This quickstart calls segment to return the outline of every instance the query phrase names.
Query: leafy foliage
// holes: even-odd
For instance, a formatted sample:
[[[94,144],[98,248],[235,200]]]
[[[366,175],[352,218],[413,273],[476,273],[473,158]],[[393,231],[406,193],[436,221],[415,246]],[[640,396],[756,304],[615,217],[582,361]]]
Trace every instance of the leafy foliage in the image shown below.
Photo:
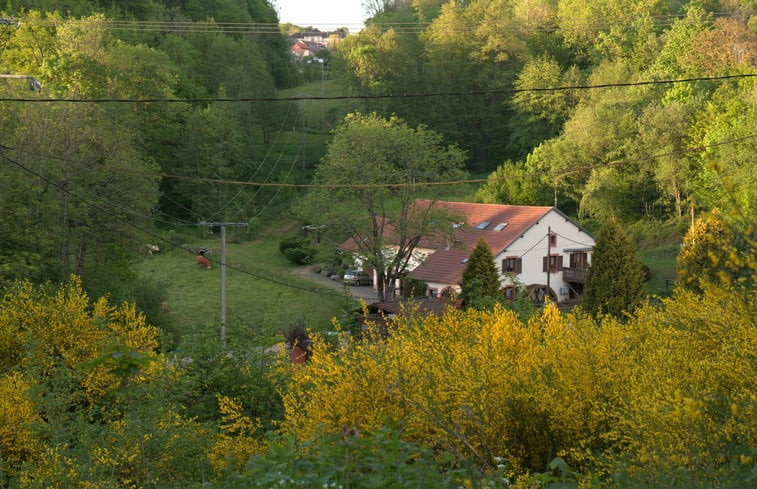
[[[276,400],[270,383],[265,382],[260,357],[237,359],[218,352],[212,357],[222,364],[207,362],[199,354],[170,361],[156,352],[158,333],[130,303],[113,306],[104,298],[90,302],[78,279],[58,288],[35,287],[28,283],[19,283],[5,293],[0,304],[0,445],[0,486],[40,488],[87,485],[91,487],[140,487],[189,486],[211,477],[215,467],[220,478],[228,467],[241,466],[253,450],[263,451],[266,443],[256,441],[263,424],[255,418],[262,415],[268,424],[275,416],[269,405]],[[212,397],[212,405],[204,406],[204,397]],[[235,400],[234,395],[244,396],[244,401]]]
[[[677,258],[679,287],[694,292],[702,292],[702,283],[712,283],[718,281],[718,270],[726,257],[724,255],[726,247],[733,240],[733,236],[729,228],[718,211],[716,210],[706,217],[698,219],[688,231],[684,237],[680,253]]]
[[[248,487],[293,487],[406,488],[444,488],[473,487],[474,483],[487,487],[509,487],[502,476],[483,477],[470,467],[451,470],[438,460],[432,450],[402,440],[399,429],[382,428],[371,434],[344,427],[340,433],[327,432],[313,439],[300,442],[292,435],[283,436],[273,442],[269,452],[252,456],[242,474],[225,481],[221,487],[237,488]]]

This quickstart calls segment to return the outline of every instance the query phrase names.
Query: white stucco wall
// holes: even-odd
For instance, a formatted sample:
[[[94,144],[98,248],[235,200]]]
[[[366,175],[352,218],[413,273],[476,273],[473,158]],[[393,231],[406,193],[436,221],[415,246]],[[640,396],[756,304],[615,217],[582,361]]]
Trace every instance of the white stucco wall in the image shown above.
[[[506,249],[495,256],[495,263],[498,270],[502,274],[502,260],[508,257],[522,257],[522,272],[515,277],[522,285],[547,284],[547,273],[543,271],[543,258],[548,255],[548,242],[547,234],[550,227],[552,232],[557,234],[556,245],[549,250],[552,255],[558,254],[563,257],[563,267],[568,268],[570,264],[570,252],[565,250],[579,250],[587,251],[588,260],[591,264],[591,254],[589,250],[594,246],[594,239],[585,231],[555,210],[551,210],[540,221],[525,232],[522,237],[516,240]],[[568,298],[568,284],[563,279],[563,274],[560,270],[550,274],[550,287],[557,295],[559,302]],[[503,277],[502,286],[514,285],[507,277]]]

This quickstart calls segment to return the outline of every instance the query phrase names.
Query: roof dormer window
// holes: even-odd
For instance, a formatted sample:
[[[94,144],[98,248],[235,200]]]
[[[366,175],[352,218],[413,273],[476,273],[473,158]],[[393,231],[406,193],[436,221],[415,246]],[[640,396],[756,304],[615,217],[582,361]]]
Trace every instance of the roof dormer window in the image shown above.
[[[493,229],[493,231],[498,231],[496,232],[503,230],[507,225],[506,221],[501,223],[498,223]]]
[[[483,221],[477,225],[476,228],[477,229],[482,230],[486,228],[490,223],[490,221]]]

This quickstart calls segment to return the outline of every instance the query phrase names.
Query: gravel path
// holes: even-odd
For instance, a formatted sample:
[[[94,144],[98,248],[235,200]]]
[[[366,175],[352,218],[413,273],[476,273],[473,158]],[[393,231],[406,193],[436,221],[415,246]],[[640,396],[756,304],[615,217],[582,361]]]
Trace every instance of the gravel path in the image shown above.
[[[295,274],[326,287],[341,290],[343,286],[342,282],[338,280],[333,280],[318,273],[312,272],[312,265],[307,266],[297,267]],[[364,299],[368,304],[378,301],[378,293],[370,286],[347,286],[352,296],[357,299]]]

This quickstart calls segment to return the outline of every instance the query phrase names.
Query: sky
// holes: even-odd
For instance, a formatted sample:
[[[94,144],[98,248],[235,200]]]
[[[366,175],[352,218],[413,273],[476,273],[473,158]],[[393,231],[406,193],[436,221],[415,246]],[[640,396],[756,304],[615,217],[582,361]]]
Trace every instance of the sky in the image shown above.
[[[339,27],[348,27],[351,32],[357,32],[362,28],[365,15],[361,0],[272,0],[273,5],[278,9],[280,23],[290,23],[300,26],[313,26],[325,31],[333,30]]]

